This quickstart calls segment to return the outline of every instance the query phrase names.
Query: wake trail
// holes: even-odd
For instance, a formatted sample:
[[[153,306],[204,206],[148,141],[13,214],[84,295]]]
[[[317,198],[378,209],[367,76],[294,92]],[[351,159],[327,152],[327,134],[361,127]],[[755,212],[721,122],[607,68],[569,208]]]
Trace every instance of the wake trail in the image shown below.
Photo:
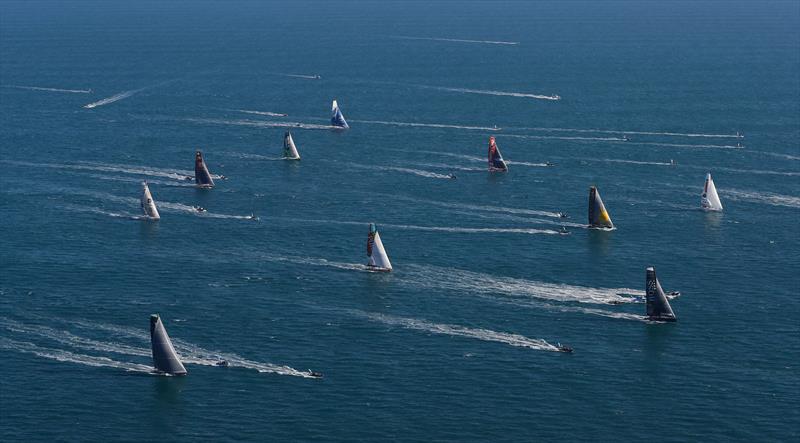
[[[644,296],[644,291],[627,288],[597,288],[557,283],[551,283],[511,277],[499,277],[487,274],[452,268],[445,268],[433,266],[405,265],[405,270],[415,277],[413,281],[416,285],[433,289],[451,290],[492,294],[500,294],[508,296],[533,298],[550,301],[601,304],[635,303],[638,299]]]
[[[168,81],[163,81],[156,84],[136,89],[124,91],[109,97],[87,104],[82,107],[86,109],[90,109],[116,102],[132,96],[136,94],[145,90],[153,88],[166,84],[176,81],[174,80],[166,80]]]
[[[614,130],[594,129],[562,128],[546,127],[528,127],[524,128],[512,128],[518,130],[528,130],[550,132],[563,132],[586,133],[618,134],[629,135],[647,135],[662,136],[685,137],[723,138],[744,138],[743,136],[735,134],[720,134],[698,133],[665,132],[649,131]]]
[[[91,207],[87,206],[72,204],[66,204],[62,206],[65,209],[77,212],[93,213],[107,216],[115,218],[120,218],[132,220],[142,220],[148,218],[142,215],[120,212],[114,212],[95,207]]]
[[[278,161],[287,160],[283,157],[271,156],[267,156],[256,154],[236,152],[220,152],[220,154],[230,157],[252,160]]]
[[[426,123],[415,123],[409,122],[387,121],[363,120],[350,120],[350,122],[370,124],[388,125],[404,127],[424,127],[433,128],[456,129],[487,131],[499,131],[499,128],[457,125],[448,124]]]
[[[563,140],[582,141],[594,141],[617,142],[626,142],[625,138],[611,137],[594,137],[572,136],[555,136],[533,135],[505,134],[503,134],[503,137],[507,137],[525,139]]]
[[[672,163],[666,162],[637,161],[635,160],[613,159],[591,159],[585,158],[587,159],[579,159],[577,160],[593,161],[597,161],[617,163],[633,164],[642,165],[667,166],[674,166]]]
[[[584,229],[589,229],[589,225],[565,221],[561,221],[546,219],[525,217],[502,213],[488,213],[490,214],[463,211],[459,210],[450,210],[449,212],[456,214],[469,216],[483,219],[496,220],[503,220],[524,223],[543,224]]]
[[[245,126],[267,128],[275,127],[286,128],[305,129],[326,130],[330,130],[341,129],[331,125],[324,125],[295,122],[262,121],[250,120],[235,120],[225,119],[203,118],[183,118],[182,121],[205,124],[217,124],[224,125]]]
[[[800,156],[796,156],[787,154],[771,152],[763,151],[755,151],[749,150],[748,152],[766,155],[790,160],[800,160]]]
[[[37,356],[62,362],[66,362],[95,367],[106,367],[118,369],[122,369],[126,371],[144,373],[156,375],[152,367],[142,364],[113,360],[106,357],[79,354],[64,350],[42,347],[29,342],[24,342],[13,340],[6,338],[0,338],[0,349],[3,349],[36,355]]]
[[[272,75],[276,75],[285,77],[296,78],[306,79],[313,80],[317,80],[322,79],[320,75],[301,74],[285,73],[281,73],[273,72]]]
[[[348,162],[348,166],[362,169],[386,171],[402,172],[403,173],[415,175],[428,178],[451,180],[451,176],[424,170],[408,168],[388,166],[368,165],[359,164]]]
[[[289,115],[284,113],[279,113],[264,111],[247,110],[241,109],[236,109],[232,111],[250,114],[277,117],[286,117]]]
[[[473,234],[480,233],[509,233],[533,235],[541,234],[548,235],[562,235],[559,231],[545,229],[523,228],[481,228],[463,227],[441,226],[427,226],[385,223],[380,223],[381,227],[408,230],[438,232],[461,233]],[[281,220],[299,223],[309,223],[360,226],[364,226],[368,224],[367,222],[351,221],[345,221],[325,219],[306,219],[282,217],[265,217],[266,219],[275,220]]]
[[[481,205],[458,203],[454,203],[416,198],[387,194],[370,194],[373,195],[379,195],[387,198],[405,201],[415,203],[420,203],[447,208],[456,209],[463,209],[490,212],[501,212],[513,214],[542,216],[556,218],[561,218],[561,214],[558,212],[529,209],[505,207],[485,205]]]
[[[388,37],[397,39],[416,40],[436,41],[447,42],[470,43],[480,44],[501,45],[507,45],[512,46],[519,45],[521,42],[506,41],[484,40],[461,39],[453,38],[420,37],[408,36],[393,35]]]
[[[17,165],[24,166],[38,167],[60,169],[79,170],[106,172],[116,172],[139,175],[167,178],[180,181],[184,181],[188,179],[194,179],[194,171],[188,171],[165,169],[145,166],[119,165],[96,163],[65,164],[47,163],[37,163],[20,161],[4,160],[0,160],[0,162]]]
[[[391,326],[397,326],[408,329],[438,334],[470,338],[484,341],[500,343],[516,347],[555,352],[559,352],[558,348],[543,339],[536,339],[517,334],[508,333],[479,328],[471,328],[459,325],[435,323],[419,319],[394,316],[383,314],[366,312],[357,310],[349,310],[353,315]]]
[[[416,87],[441,91],[454,92],[473,94],[497,96],[505,96],[536,99],[540,100],[557,101],[562,99],[559,95],[548,95],[528,93],[518,92],[513,92],[493,90],[472,89],[466,88],[457,88],[423,85],[418,85],[417,83]]]
[[[694,148],[701,149],[705,148],[708,149],[729,149],[733,150],[744,149],[744,146],[736,145],[725,145],[703,144],[677,144],[669,143],[647,142],[622,141],[627,145],[653,146],[660,147]]]
[[[73,93],[88,94],[94,92],[90,89],[67,89],[47,87],[32,86],[12,85],[3,85],[2,87],[28,90],[56,92]]]
[[[793,208],[800,208],[800,197],[772,193],[732,189],[720,189],[720,193],[727,198],[738,201],[742,201],[754,203],[766,204],[774,206],[788,207]]]

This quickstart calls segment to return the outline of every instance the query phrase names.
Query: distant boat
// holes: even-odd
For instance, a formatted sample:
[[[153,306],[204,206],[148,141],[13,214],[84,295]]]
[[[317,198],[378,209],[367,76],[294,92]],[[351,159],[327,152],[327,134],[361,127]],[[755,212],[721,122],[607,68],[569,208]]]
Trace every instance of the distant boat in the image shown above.
[[[589,205],[588,209],[589,227],[599,229],[613,229],[614,226],[606,209],[600,196],[599,192],[595,186],[591,186],[589,192]]]
[[[286,131],[284,138],[284,150],[283,155],[285,159],[290,160],[300,160],[301,158],[298,152],[292,137],[290,131]]]
[[[160,220],[160,215],[157,209],[151,193],[147,184],[146,181],[142,183],[143,189],[141,199],[141,206],[144,216],[150,219],[155,220]]]
[[[198,150],[196,151],[195,168],[195,181],[198,187],[203,188],[210,188],[214,187],[214,182],[210,174],[206,164],[203,157],[202,152]]]
[[[367,266],[370,270],[377,271],[383,271],[388,272],[392,270],[392,266],[387,255],[376,226],[374,223],[370,223],[369,228],[369,232],[367,244],[367,255],[369,259]]]
[[[333,100],[332,105],[332,111],[331,124],[336,127],[344,129],[349,129],[349,126],[346,121],[338,105],[337,100]]]
[[[488,158],[488,167],[490,172],[507,172],[508,170],[507,165],[502,156],[499,149],[496,144],[495,137],[491,135],[489,139]]]
[[[648,319],[652,321],[667,322],[675,322],[677,319],[661,286],[656,276],[655,268],[651,266],[646,268],[646,306]]]
[[[152,351],[153,363],[156,370],[160,372],[175,375],[186,375],[187,371],[180,360],[176,352],[161,320],[158,314],[152,314],[150,318],[150,330]]]
[[[705,181],[703,193],[701,195],[701,205],[704,210],[713,211],[722,211],[723,209],[721,202],[717,193],[715,185],[710,173],[708,173]]]

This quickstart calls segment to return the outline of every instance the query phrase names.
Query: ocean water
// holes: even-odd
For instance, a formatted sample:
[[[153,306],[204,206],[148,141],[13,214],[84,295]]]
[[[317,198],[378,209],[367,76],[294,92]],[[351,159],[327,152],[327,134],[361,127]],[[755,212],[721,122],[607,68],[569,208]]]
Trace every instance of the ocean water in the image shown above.
[[[552,441],[556,440],[791,441],[800,433],[798,258],[800,251],[800,7],[797,2],[413,2],[117,2],[4,2],[0,4],[0,202],[0,437],[3,441],[100,440]],[[148,316],[159,312],[190,374],[184,378],[150,374]],[[644,269],[655,265],[663,287],[683,294],[671,302],[679,322],[659,325],[644,321]],[[364,272],[369,222],[377,223],[395,270],[388,274]],[[587,196],[590,185],[598,186],[617,229],[608,233],[585,229]],[[225,176],[213,190],[198,190],[188,181],[196,149],[202,149],[212,173]],[[712,172],[725,209],[721,214],[698,210],[705,173]],[[147,179],[163,218],[156,223],[138,219],[140,182]],[[485,159],[489,135],[494,135],[511,169],[505,174],[488,174]],[[283,132],[290,127],[303,161],[280,161]],[[326,128],[334,97],[352,127],[344,133]],[[574,354],[552,352],[558,342],[574,347]],[[308,369],[324,373],[324,379],[308,378]],[[224,357],[231,367],[214,367]]]

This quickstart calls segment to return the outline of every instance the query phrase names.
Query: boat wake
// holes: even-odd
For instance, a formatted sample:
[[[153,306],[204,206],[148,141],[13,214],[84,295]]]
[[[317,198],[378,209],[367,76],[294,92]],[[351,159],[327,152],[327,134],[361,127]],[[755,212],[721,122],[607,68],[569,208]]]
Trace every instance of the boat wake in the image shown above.
[[[456,125],[447,124],[425,123],[402,122],[392,121],[357,120],[349,120],[352,122],[370,124],[388,125],[406,127],[423,127],[434,128],[457,129],[487,131],[499,131],[499,128]]]
[[[415,175],[428,178],[443,179],[448,180],[452,178],[451,176],[434,172],[424,170],[408,168],[388,166],[366,165],[347,162],[348,166],[363,169],[385,171],[392,171]]]
[[[704,149],[702,148],[713,149],[744,149],[744,146],[738,145],[725,145],[703,144],[676,144],[670,143],[648,142],[644,142],[622,141],[627,145],[636,145],[647,146],[666,147],[689,148]]]
[[[422,231],[460,233],[509,233],[534,235],[538,234],[553,235],[560,235],[560,231],[545,229],[523,228],[482,228],[462,227],[440,226],[427,226],[398,224],[394,224],[382,222],[381,227],[393,228],[393,229]],[[362,226],[367,225],[369,222],[348,221],[344,221],[325,219],[305,219],[281,217],[267,217],[267,219],[276,220],[282,220],[300,223],[311,223]]]
[[[528,209],[505,207],[446,202],[386,194],[371,194],[374,195],[381,195],[385,197],[397,200],[402,200],[415,203],[420,203],[447,208],[456,209],[461,209],[490,212],[497,212],[521,215],[530,215],[557,218],[561,218],[561,214],[557,212]]]
[[[246,126],[267,128],[276,127],[285,128],[308,129],[325,130],[338,129],[335,126],[294,122],[263,121],[249,120],[233,120],[225,119],[203,118],[186,118],[182,121],[205,124],[218,124],[223,125]]]
[[[511,92],[492,90],[487,90],[463,88],[455,88],[435,86],[425,85],[413,85],[420,88],[451,92],[498,96],[507,96],[525,98],[530,98],[542,100],[557,101],[562,99],[559,95],[548,95],[517,92]]]
[[[185,181],[189,179],[194,179],[194,172],[186,170],[167,169],[144,166],[107,164],[101,163],[58,164],[52,163],[37,163],[18,161],[4,160],[0,160],[1,162],[23,166],[42,167],[49,168],[75,170],[81,170],[107,172],[115,172],[156,177],[169,178],[174,180]],[[215,178],[220,178],[220,176],[211,176]]]
[[[720,191],[725,197],[733,200],[765,204],[777,206],[796,208],[800,208],[800,197],[784,195],[772,193],[730,189],[721,189]]]
[[[545,163],[532,163],[528,162],[516,161],[506,160],[506,163],[510,165],[520,166],[533,167],[548,167],[552,166],[552,165]]]
[[[0,319],[0,323],[6,330],[22,334],[29,338],[38,337],[77,349],[88,351],[125,355],[149,359],[153,356],[151,348],[113,341],[98,340],[81,336],[66,330],[60,330],[43,326],[23,324],[12,320]],[[216,366],[222,360],[228,361],[229,367],[237,367],[255,370],[264,373],[271,373],[309,378],[315,378],[308,372],[295,369],[288,366],[250,360],[235,354],[206,349],[183,340],[172,338],[173,345],[184,363],[207,366]],[[24,352],[27,350],[40,356],[95,366],[105,366],[154,374],[153,367],[148,364],[113,360],[105,356],[98,356],[77,354],[71,351],[39,347],[31,343],[25,343],[25,347],[17,345],[12,349]],[[81,321],[71,322],[80,328],[92,330],[104,330],[116,336],[135,339],[143,345],[149,344],[149,334],[139,330],[112,325],[98,324]]]
[[[736,134],[721,134],[699,133],[660,132],[652,131],[607,130],[597,129],[560,128],[536,127],[529,127],[527,128],[513,128],[519,130],[526,130],[550,132],[594,133],[607,134],[638,135],[664,136],[683,137],[694,137],[717,138],[743,138],[743,136]]]
[[[275,117],[284,117],[288,116],[288,114],[263,111],[247,110],[240,109],[236,109],[235,111],[243,113],[258,115],[270,116]]]
[[[470,338],[484,341],[501,343],[512,346],[544,351],[559,352],[559,348],[542,339],[536,339],[517,334],[508,333],[479,328],[471,328],[459,325],[435,323],[413,318],[401,317],[355,310],[350,310],[349,313],[356,316],[391,326],[398,326],[403,328],[431,333]]]
[[[498,277],[488,274],[457,269],[407,264],[404,268],[413,279],[414,285],[435,289],[505,295],[515,297],[526,297],[550,301],[607,304],[635,303],[637,299],[644,296],[643,291],[627,288],[596,288],[556,283],[549,283],[532,280],[508,277]]]
[[[505,134],[504,134],[503,137],[508,137],[524,139],[564,140],[581,141],[594,141],[617,142],[626,142],[625,138],[611,137],[595,137],[573,136],[556,136],[534,135]]]
[[[392,36],[388,36],[388,37],[397,39],[416,40],[438,41],[445,42],[472,43],[480,44],[501,45],[519,45],[519,42],[505,41],[481,40],[462,39],[450,38],[419,37],[409,36]]]
[[[282,161],[287,159],[283,157],[265,156],[257,154],[246,153],[236,152],[220,152],[221,155],[238,158],[250,160],[276,161]]]
[[[143,373],[156,374],[152,367],[142,364],[114,360],[106,357],[79,354],[69,351],[38,346],[32,343],[13,340],[6,338],[0,338],[0,349],[25,353],[62,362],[66,362],[95,367],[106,367],[120,369],[127,371]]]
[[[127,213],[121,212],[114,212],[105,210],[101,208],[85,206],[73,204],[66,204],[62,206],[65,209],[77,212],[93,213],[107,216],[115,218],[120,218],[132,220],[141,220],[146,218],[145,216],[141,215]]]
[[[634,160],[612,159],[583,159],[586,161],[599,161],[617,163],[633,164],[642,165],[667,166],[673,166],[673,164],[668,162],[661,162],[639,161]]]
[[[124,91],[109,97],[84,105],[83,108],[90,109],[109,104],[129,97],[148,88],[141,88],[139,89]]]
[[[56,92],[73,93],[87,94],[92,93],[92,89],[68,89],[45,87],[32,86],[10,85],[3,85],[2,87],[28,90]]]
[[[281,76],[295,78],[308,79],[313,80],[317,80],[321,79],[321,75],[296,74],[288,73],[287,73],[272,73],[270,74]]]

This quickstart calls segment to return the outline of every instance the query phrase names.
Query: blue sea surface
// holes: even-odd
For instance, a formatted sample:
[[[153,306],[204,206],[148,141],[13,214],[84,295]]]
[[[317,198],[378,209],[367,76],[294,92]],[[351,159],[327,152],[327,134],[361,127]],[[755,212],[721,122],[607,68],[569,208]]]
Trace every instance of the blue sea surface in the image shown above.
[[[800,264],[800,3],[795,1],[545,2],[34,2],[0,2],[0,441],[309,441],[796,441],[800,435],[800,305],[797,280]],[[148,327],[152,313],[159,313],[190,374],[173,378],[152,373]],[[682,293],[670,302],[679,320],[672,325],[647,322],[643,300],[646,266],[655,266],[664,290]],[[368,223],[376,223],[395,270],[389,274],[365,271]],[[617,230],[600,231],[585,228],[589,185],[598,187]],[[700,195],[707,172],[713,175],[724,209],[720,214],[700,211]],[[217,186],[209,191],[191,183],[195,150],[202,150]],[[494,136],[510,168],[506,174],[486,172],[488,137]],[[158,222],[141,219],[139,197],[145,179],[162,214]],[[329,129],[331,100],[337,99],[351,130]],[[291,130],[303,160],[281,160],[285,130]],[[574,354],[555,352],[558,342],[574,348]]]

